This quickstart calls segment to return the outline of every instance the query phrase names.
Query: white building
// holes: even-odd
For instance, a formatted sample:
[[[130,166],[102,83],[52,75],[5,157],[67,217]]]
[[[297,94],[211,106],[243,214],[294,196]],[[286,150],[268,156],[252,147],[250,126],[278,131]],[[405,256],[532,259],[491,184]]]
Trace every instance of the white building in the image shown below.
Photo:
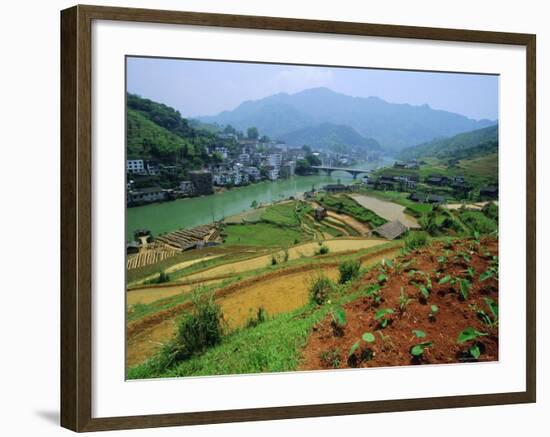
[[[250,162],[250,155],[247,153],[243,153],[239,155],[238,159],[241,163],[245,164]]]
[[[279,169],[275,167],[271,167],[268,171],[268,178],[273,181],[278,179],[279,177]]]
[[[277,169],[281,166],[282,160],[282,154],[278,153],[274,153],[276,154],[270,154],[267,161],[269,166],[276,167]]]
[[[180,181],[179,189],[182,193],[187,195],[192,194],[193,189],[192,182],[190,181]]]
[[[246,167],[243,171],[250,176],[248,177],[251,178],[253,180],[258,180],[261,178],[261,174],[259,169],[257,167],[249,166],[251,167]]]
[[[145,168],[144,161],[143,159],[128,159],[127,162],[127,173],[137,173],[142,174],[145,172]]]

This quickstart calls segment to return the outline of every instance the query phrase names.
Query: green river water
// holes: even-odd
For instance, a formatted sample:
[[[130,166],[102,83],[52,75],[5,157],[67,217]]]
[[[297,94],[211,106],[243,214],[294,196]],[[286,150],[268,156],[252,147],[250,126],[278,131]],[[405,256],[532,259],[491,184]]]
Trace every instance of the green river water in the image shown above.
[[[295,176],[289,179],[258,183],[242,187],[238,187],[219,193],[207,196],[182,199],[168,202],[151,204],[139,207],[127,208],[126,213],[126,238],[129,242],[133,237],[134,229],[148,229],[155,235],[176,230],[182,228],[187,228],[209,223],[250,209],[253,201],[260,203],[270,203],[311,190],[313,185],[317,190],[326,184],[335,183],[339,180],[343,183],[349,183],[353,180],[350,174],[337,171],[331,175]],[[379,167],[382,163],[367,163],[356,167],[366,169]]]

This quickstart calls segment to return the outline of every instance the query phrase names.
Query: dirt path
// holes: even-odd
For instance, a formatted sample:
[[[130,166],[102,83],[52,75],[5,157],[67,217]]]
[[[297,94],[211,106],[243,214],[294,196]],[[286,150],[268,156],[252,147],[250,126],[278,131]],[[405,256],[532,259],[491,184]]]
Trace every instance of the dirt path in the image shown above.
[[[465,204],[459,203],[442,205],[446,208],[450,210],[455,210],[459,209],[463,206],[464,206],[468,209],[481,210],[487,204],[492,202],[486,201],[488,202],[484,202],[470,203]],[[493,203],[495,203],[498,207],[498,201],[494,201]]]
[[[226,322],[229,329],[234,329],[245,325],[249,319],[255,315],[261,306],[269,315],[273,315],[293,310],[306,304],[308,299],[308,283],[314,276],[319,274],[319,267],[315,265],[301,266],[301,270],[293,269],[286,275],[284,271],[270,273],[261,277],[242,281],[242,284],[234,284],[218,291],[216,301],[220,304]],[[188,305],[184,304],[179,309],[175,308],[151,316],[149,320],[139,321],[144,328],[139,330],[135,324],[128,332],[127,341],[127,365],[132,366],[142,362],[156,352],[164,341],[172,335],[174,326],[173,321],[176,316],[187,309]],[[399,253],[399,249],[392,248],[366,255],[362,259],[362,265],[367,266],[375,264],[383,259],[393,258]],[[338,275],[337,263],[323,267],[322,273],[332,279],[337,279]]]
[[[272,254],[262,256],[250,259],[222,265],[205,271],[190,275],[185,277],[186,280],[192,280],[209,278],[229,274],[236,274],[265,267],[271,264],[272,258]],[[329,248],[330,253],[371,248],[380,245],[388,242],[380,239],[370,238],[365,239],[357,238],[344,238],[338,239],[327,240],[322,243]],[[309,242],[288,249],[288,260],[294,260],[303,257],[313,256],[319,248],[318,242]],[[284,254],[283,250],[276,255],[280,256]]]
[[[126,305],[147,304],[157,301],[157,300],[175,296],[191,292],[199,284],[180,284],[176,283],[158,287],[141,288],[127,291],[126,296]],[[200,285],[210,285],[222,282],[225,278],[219,278],[200,282]]]
[[[389,221],[398,220],[406,226],[410,228],[421,228],[415,218],[404,213],[405,207],[401,205],[392,202],[386,201],[374,197],[358,194],[351,194],[350,197],[352,198],[362,206],[374,212],[381,217]]]

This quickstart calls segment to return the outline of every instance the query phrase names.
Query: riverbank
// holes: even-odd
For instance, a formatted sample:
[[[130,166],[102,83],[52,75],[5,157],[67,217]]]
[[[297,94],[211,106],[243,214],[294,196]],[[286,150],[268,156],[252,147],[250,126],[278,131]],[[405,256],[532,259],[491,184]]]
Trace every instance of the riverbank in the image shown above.
[[[179,199],[168,202],[150,204],[126,209],[126,241],[133,241],[133,234],[136,229],[148,229],[155,235],[173,231],[177,229],[193,227],[219,221],[231,216],[253,209],[253,202],[260,204],[270,204],[276,201],[298,196],[314,188],[318,189],[327,184],[350,183],[355,179],[345,171],[336,171],[329,175],[294,176],[290,178],[273,181],[265,181],[245,186],[234,187],[230,189],[220,190],[211,195],[205,196]],[[389,158],[381,161],[358,164],[360,168],[375,169],[392,162]]]

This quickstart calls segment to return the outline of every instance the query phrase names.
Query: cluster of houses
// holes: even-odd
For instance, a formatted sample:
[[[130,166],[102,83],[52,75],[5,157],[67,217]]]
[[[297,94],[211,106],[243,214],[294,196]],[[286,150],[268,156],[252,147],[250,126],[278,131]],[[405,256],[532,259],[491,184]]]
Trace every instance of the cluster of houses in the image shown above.
[[[155,202],[159,202],[178,199],[176,198],[213,194],[213,180],[212,173],[207,170],[188,171],[189,180],[180,181],[179,185],[175,188],[168,189],[157,186],[142,188],[135,188],[133,180],[127,183],[127,206],[136,206]]]
[[[416,159],[414,159],[405,162],[401,161],[396,161],[394,164],[394,168],[413,169],[418,169],[419,167],[419,163]]]

